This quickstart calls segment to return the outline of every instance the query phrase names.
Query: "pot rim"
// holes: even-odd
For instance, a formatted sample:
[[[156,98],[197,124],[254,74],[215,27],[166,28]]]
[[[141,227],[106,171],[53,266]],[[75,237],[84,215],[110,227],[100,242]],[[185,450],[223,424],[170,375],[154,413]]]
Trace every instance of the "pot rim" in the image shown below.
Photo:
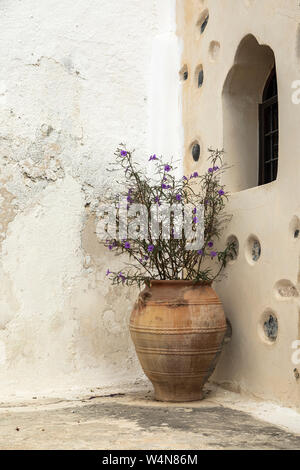
[[[166,285],[179,284],[189,286],[210,286],[212,285],[212,281],[198,281],[196,282],[192,280],[156,280],[156,279],[150,281],[150,285],[157,285],[162,284]]]

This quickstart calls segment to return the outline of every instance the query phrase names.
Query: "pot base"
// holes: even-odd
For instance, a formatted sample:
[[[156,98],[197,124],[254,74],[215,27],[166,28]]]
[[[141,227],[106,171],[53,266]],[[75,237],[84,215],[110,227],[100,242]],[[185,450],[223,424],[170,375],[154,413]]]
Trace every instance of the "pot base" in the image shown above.
[[[155,400],[162,402],[169,402],[180,403],[187,402],[200,401],[204,399],[204,394],[202,390],[195,390],[195,386],[191,384],[191,387],[187,387],[183,390],[181,386],[179,390],[175,388],[171,388],[170,385],[157,385],[153,384],[154,388],[154,392]]]

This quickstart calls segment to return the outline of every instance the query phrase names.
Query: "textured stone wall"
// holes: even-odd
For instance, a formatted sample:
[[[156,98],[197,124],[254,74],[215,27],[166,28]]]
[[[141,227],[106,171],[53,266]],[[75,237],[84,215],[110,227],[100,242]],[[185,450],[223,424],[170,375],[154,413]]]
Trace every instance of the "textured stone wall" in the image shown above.
[[[101,387],[131,382],[143,376],[130,341],[127,322],[137,292],[133,289],[112,287],[105,279],[106,268],[116,266],[100,246],[95,235],[95,221],[91,214],[106,187],[114,185],[105,172],[108,163],[112,160],[115,147],[122,141],[135,150],[141,162],[148,160],[150,152],[169,150],[176,154],[181,139],[170,138],[179,122],[180,104],[177,81],[179,47],[175,32],[176,4],[171,0],[137,0],[78,0],[57,0],[16,2],[7,0],[0,4],[0,183],[1,224],[0,229],[0,399],[8,395],[56,394],[68,390],[84,391],[92,387]],[[165,101],[163,89],[157,85],[160,76],[171,75],[175,70],[175,85]],[[153,74],[157,61],[155,51],[161,42],[172,53]],[[166,117],[169,104],[175,112],[171,126]],[[152,123],[160,123],[161,137],[156,139]]]

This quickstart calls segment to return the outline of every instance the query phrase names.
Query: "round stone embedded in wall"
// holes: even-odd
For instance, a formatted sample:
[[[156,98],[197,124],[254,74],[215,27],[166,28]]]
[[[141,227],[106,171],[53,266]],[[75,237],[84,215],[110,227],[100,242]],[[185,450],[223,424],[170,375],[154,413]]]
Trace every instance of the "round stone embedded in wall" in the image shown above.
[[[252,253],[251,251],[252,257],[252,259],[255,263],[260,258],[261,252],[261,248],[260,244],[258,240],[254,240],[252,248]]]
[[[261,338],[265,343],[269,344],[273,344],[276,342],[278,335],[278,320],[276,315],[271,309],[267,309],[263,314],[260,320],[259,325],[259,334]]]
[[[188,69],[187,65],[184,65],[180,71],[179,74],[180,78],[182,81],[186,81],[187,80],[189,75],[188,73]]]
[[[212,62],[214,62],[218,59],[220,48],[220,43],[217,41],[211,41],[209,48],[209,57]]]
[[[290,280],[286,279],[282,279],[276,283],[274,287],[275,290],[275,294],[278,300],[289,300],[293,298],[299,297],[299,292],[297,288]]]
[[[232,254],[230,262],[231,262],[235,261],[238,257],[239,253],[239,242],[236,236],[234,235],[232,235],[228,237],[227,241],[227,245],[231,245],[232,247]]]
[[[201,14],[198,21],[197,22],[197,30],[199,31],[200,35],[203,34],[207,26],[209,19],[209,14],[208,9],[205,9]]]
[[[203,84],[204,78],[203,66],[201,65],[199,65],[196,69],[195,77],[196,79],[196,83],[198,88],[201,88]]]
[[[260,259],[261,255],[261,246],[260,242],[256,236],[252,235],[248,238],[247,242],[246,251],[246,257],[248,262],[253,265],[254,264]]]
[[[294,216],[291,221],[289,226],[291,234],[294,239],[299,239],[300,237],[300,220],[298,216]]]
[[[207,14],[200,27],[200,32],[202,35],[205,30],[207,26],[209,19],[209,15]]]
[[[200,145],[199,143],[194,143],[192,146],[192,156],[194,161],[197,162],[199,161],[200,155],[201,150]]]

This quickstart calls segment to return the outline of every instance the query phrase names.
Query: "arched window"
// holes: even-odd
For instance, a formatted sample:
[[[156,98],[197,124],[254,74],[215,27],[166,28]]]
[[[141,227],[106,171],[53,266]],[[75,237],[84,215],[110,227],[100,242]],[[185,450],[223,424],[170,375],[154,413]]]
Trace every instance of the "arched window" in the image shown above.
[[[260,131],[260,145],[259,168],[259,183],[260,185],[272,182],[277,179],[278,161],[278,148],[279,136],[278,113],[278,92],[277,85],[276,68],[274,67],[266,83],[263,94],[262,101],[259,107]]]
[[[276,62],[273,50],[267,45],[258,43],[257,39],[251,34],[244,37],[239,45],[234,58],[234,63],[227,75],[224,85],[222,98],[223,104],[223,145],[226,152],[227,161],[232,169],[224,176],[224,180],[231,192],[236,192],[251,188],[271,181],[276,178],[277,170],[278,146],[278,120],[277,87],[275,67]]]

